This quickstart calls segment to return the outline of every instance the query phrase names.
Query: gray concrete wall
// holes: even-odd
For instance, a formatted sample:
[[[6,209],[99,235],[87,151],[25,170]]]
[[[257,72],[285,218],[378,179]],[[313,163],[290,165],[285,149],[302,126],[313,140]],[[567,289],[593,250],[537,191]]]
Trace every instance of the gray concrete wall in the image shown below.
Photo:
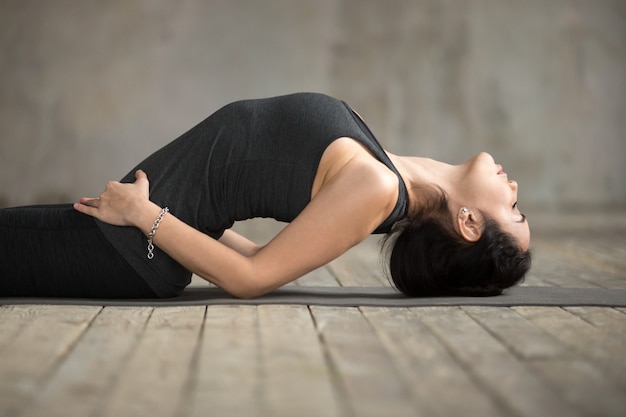
[[[568,207],[625,206],[626,197],[626,3],[621,0],[333,0],[179,0],[175,2],[148,0],[74,1],[0,0],[0,204],[7,205],[74,200],[83,195],[97,195],[107,180],[119,178],[138,161],[189,128],[226,102],[242,98],[269,96],[296,91],[320,91],[343,98],[362,114],[384,145],[393,152],[427,156],[458,163],[480,150],[489,150],[521,185],[520,206],[557,208]]]

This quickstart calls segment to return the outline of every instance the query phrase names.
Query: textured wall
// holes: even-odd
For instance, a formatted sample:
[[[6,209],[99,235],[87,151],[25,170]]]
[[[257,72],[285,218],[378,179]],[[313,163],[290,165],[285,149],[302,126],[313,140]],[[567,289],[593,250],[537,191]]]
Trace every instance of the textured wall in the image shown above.
[[[0,205],[75,200],[78,196],[99,194],[106,180],[119,178],[139,160],[184,131],[226,102],[241,98],[266,96],[304,90],[325,92],[345,99],[363,115],[384,145],[394,152],[428,156],[458,163],[480,150],[490,151],[521,184],[521,204],[538,207],[626,205],[626,3],[621,0],[325,0],[307,1],[273,0],[183,0],[172,2],[147,0],[83,1],[66,0],[44,1],[0,0]]]

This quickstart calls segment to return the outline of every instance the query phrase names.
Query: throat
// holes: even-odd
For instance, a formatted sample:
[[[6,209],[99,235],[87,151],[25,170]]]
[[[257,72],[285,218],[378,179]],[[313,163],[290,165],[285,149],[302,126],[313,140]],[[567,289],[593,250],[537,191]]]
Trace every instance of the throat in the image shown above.
[[[458,171],[456,166],[440,162],[430,158],[398,156],[390,154],[389,156],[401,175],[406,185],[409,199],[409,213],[413,212],[427,204],[432,197],[433,193],[442,190],[447,193],[450,190]]]

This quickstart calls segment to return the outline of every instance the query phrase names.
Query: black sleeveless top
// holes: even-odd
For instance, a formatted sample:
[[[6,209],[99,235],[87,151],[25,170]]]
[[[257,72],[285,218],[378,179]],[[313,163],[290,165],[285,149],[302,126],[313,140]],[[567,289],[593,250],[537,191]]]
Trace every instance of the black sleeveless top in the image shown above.
[[[174,216],[217,240],[236,221],[259,217],[267,217],[286,222],[294,220],[310,201],[313,182],[323,153],[330,143],[341,137],[350,137],[365,145],[378,159],[397,175],[399,184],[399,197],[393,212],[373,233],[388,233],[394,223],[406,216],[407,191],[400,175],[370,130],[355,112],[344,102],[322,94],[310,93],[299,93],[265,99],[239,101],[225,106],[177,139],[148,157],[123,178],[121,182],[134,182],[134,171],[141,169],[147,173],[150,184],[150,200],[163,207],[167,205]],[[156,249],[154,259],[148,260],[146,256],[146,237],[136,228],[112,226],[98,221],[99,227],[110,242],[146,281],[160,297],[177,295],[190,281],[191,274],[162,251]]]

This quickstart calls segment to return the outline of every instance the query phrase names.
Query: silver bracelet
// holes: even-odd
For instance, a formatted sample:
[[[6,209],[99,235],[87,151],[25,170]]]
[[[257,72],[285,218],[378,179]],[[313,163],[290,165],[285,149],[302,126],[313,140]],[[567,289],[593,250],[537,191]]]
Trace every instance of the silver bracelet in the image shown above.
[[[147,258],[151,260],[154,256],[154,250],[153,239],[159,226],[165,215],[169,212],[169,208],[165,206],[155,220],[152,226],[150,233],[148,234],[147,247]]]

